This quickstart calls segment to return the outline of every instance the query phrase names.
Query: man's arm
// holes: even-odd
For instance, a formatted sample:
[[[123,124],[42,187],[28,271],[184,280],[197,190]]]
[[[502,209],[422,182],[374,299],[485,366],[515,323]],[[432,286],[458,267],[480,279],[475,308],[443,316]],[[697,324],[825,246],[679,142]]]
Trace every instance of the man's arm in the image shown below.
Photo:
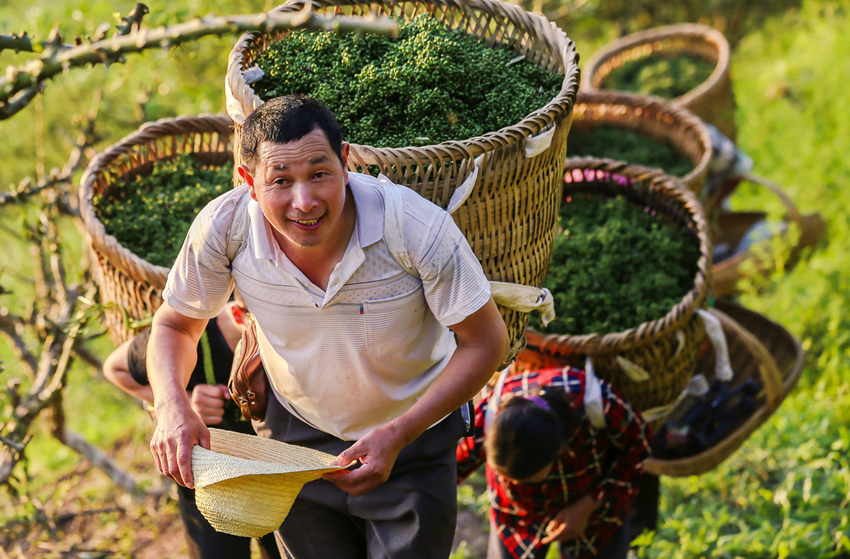
[[[191,453],[195,444],[209,449],[209,432],[201,418],[192,408],[186,388],[197,360],[197,345],[207,323],[207,319],[197,319],[186,317],[164,303],[154,316],[151,336],[148,347],[147,358],[149,380],[153,392],[157,425],[150,445],[158,468],[165,475],[181,485],[192,488]]]
[[[370,432],[337,458],[338,465],[347,465],[360,458],[363,465],[358,469],[351,472],[336,472],[324,476],[352,495],[362,495],[387,480],[399,452],[431,426],[469,401],[486,383],[504,360],[509,350],[509,340],[507,330],[495,304],[491,298],[484,306],[459,323],[449,327],[457,336],[458,347],[442,372],[417,402],[406,412],[392,421]]]
[[[130,371],[129,358],[128,360],[130,346],[133,342],[132,338],[118,346],[105,360],[103,366],[103,374],[108,380],[128,394],[149,403],[153,403],[153,393],[150,386],[139,384],[133,377]]]

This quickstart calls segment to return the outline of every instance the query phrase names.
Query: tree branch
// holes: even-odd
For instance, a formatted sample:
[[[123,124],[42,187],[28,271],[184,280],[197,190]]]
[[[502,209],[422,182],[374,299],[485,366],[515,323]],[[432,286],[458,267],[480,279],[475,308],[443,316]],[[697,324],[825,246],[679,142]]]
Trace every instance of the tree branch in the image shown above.
[[[27,347],[25,342],[20,332],[24,321],[19,317],[10,313],[8,308],[3,307],[0,311],[0,332],[4,333],[14,347],[17,356],[27,367],[32,375],[35,375],[38,367],[38,363],[35,357]]]
[[[103,451],[85,440],[82,436],[72,431],[65,429],[62,442],[92,463],[92,465],[103,471],[115,484],[133,496],[137,501],[141,501],[148,493],[140,487],[132,476],[121,468],[114,460]]]
[[[211,16],[157,29],[139,28],[126,35],[84,44],[70,49],[46,53],[18,67],[9,67],[4,77],[0,78],[0,117],[9,118],[2,115],[3,109],[18,92],[28,89],[48,80],[67,69],[93,64],[121,62],[124,54],[155,48],[168,48],[209,36],[218,36],[252,31],[267,32],[284,29],[307,29],[316,31],[367,32],[394,35],[398,34],[398,24],[388,17],[323,16],[313,13],[308,3],[301,12],[286,14],[259,14],[220,17]]]

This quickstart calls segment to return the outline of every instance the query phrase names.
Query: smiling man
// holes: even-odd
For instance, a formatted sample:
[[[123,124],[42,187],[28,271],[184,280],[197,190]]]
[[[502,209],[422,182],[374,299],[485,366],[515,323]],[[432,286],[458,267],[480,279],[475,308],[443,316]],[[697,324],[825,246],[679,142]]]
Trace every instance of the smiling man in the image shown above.
[[[247,183],[213,201],[199,214],[173,267],[163,294],[164,303],[155,316],[148,358],[158,423],[151,445],[159,470],[180,484],[192,487],[191,450],[196,443],[209,448],[209,432],[187,401],[185,387],[194,364],[197,342],[208,318],[218,315],[235,283],[257,321],[260,351],[272,390],[265,420],[254,425],[260,435],[338,455],[338,464],[363,463],[357,470],[332,474],[305,486],[278,534],[293,558],[449,557],[456,516],[456,442],[464,433],[459,410],[484,384],[507,354],[508,338],[482,269],[462,234],[448,214],[410,190],[347,171],[349,149],[331,112],[321,102],[298,95],[270,100],[246,119],[242,132],[240,175]],[[402,242],[416,272],[408,274],[388,248],[384,229],[386,188],[399,189],[403,210]],[[241,250],[228,251],[236,238]]]

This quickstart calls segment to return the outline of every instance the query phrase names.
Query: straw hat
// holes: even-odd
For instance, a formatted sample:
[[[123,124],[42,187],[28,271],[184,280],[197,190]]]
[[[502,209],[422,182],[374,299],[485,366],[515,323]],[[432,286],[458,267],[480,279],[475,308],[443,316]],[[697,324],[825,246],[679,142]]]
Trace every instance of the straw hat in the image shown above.
[[[217,531],[245,537],[260,537],[277,529],[286,517],[297,495],[305,483],[317,479],[324,473],[336,471],[342,468],[328,465],[335,456],[308,448],[292,445],[261,437],[209,428],[211,451],[195,445],[192,455],[192,468],[196,493],[196,504],[203,515]]]

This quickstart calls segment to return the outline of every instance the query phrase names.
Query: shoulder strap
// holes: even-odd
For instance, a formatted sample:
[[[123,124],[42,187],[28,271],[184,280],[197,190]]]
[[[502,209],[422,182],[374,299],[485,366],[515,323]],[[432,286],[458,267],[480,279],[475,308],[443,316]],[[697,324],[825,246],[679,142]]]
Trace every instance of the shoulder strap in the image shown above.
[[[381,190],[384,200],[384,239],[389,251],[393,258],[406,273],[419,279],[419,273],[406,249],[403,236],[404,208],[401,190],[402,186],[397,185],[383,175],[379,175],[375,184]]]
[[[226,239],[226,254],[231,264],[235,258],[247,245],[247,241],[250,230],[250,220],[248,214],[248,205],[251,199],[250,196],[243,196],[237,204],[232,215],[231,225],[227,232]]]

